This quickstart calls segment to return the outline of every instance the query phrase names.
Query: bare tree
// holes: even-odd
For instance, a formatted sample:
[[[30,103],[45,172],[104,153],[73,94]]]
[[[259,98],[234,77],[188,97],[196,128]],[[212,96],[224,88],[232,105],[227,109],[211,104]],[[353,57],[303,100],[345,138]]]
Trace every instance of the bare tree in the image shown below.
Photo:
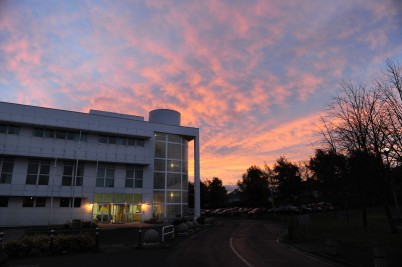
[[[389,175],[384,175],[386,167],[384,163],[383,152],[385,147],[395,143],[396,136],[390,135],[390,130],[396,131],[396,124],[390,125],[394,120],[399,118],[389,108],[392,102],[387,100],[391,99],[396,100],[391,93],[391,87],[383,83],[377,82],[378,86],[370,89],[364,84],[355,84],[350,81],[341,83],[341,93],[333,99],[329,106],[325,117],[322,118],[323,126],[320,130],[324,140],[331,150],[344,154],[350,159],[350,169],[353,170],[350,179],[361,201],[363,226],[367,226],[367,216],[366,207],[375,194],[378,190],[377,186],[379,181],[381,182],[384,206],[392,233],[397,231],[388,208],[387,197],[390,187]],[[391,75],[388,77],[395,77]]]

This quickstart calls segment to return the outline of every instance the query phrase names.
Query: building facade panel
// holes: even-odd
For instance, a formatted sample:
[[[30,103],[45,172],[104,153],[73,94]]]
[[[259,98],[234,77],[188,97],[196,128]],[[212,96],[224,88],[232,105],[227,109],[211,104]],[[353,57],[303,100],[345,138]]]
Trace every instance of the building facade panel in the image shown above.
[[[178,112],[167,110],[157,110],[157,122],[146,122],[143,117],[92,110],[88,113],[83,113],[59,110],[0,102],[0,157],[1,161],[0,198],[0,226],[63,224],[68,223],[75,219],[105,223],[121,223],[154,219],[171,219],[177,216],[186,216],[188,201],[187,194],[188,164],[187,142],[198,138],[198,129],[180,126],[180,117]],[[160,181],[155,177],[158,173],[157,169],[162,167],[156,163],[158,159],[163,164]],[[159,142],[157,134],[161,134],[165,137],[164,142]],[[163,124],[164,112],[167,112],[167,123]],[[159,148],[159,143],[164,143],[163,148]],[[195,172],[199,178],[199,168]]]

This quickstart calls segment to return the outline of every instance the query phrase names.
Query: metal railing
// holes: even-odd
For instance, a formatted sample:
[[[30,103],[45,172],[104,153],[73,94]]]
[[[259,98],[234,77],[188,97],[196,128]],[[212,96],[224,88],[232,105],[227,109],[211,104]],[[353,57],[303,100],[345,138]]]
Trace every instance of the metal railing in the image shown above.
[[[164,226],[162,229],[162,243],[164,243],[165,239],[165,235],[173,234],[172,235],[173,240],[174,238],[174,226],[172,225],[167,225],[169,226]]]

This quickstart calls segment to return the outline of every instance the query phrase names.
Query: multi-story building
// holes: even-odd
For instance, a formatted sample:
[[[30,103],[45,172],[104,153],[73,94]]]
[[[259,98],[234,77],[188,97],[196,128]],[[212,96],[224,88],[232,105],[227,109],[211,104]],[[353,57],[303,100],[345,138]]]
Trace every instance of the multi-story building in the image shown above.
[[[200,215],[199,188],[200,171],[199,162],[199,129],[180,125],[180,112],[166,109],[159,109],[150,112],[148,122],[142,117],[95,110],[85,113],[0,102],[0,226],[44,225],[68,223],[75,219],[105,223],[121,223],[146,220],[153,218],[160,220],[188,215],[188,143],[193,140],[194,160],[195,201],[195,217]]]

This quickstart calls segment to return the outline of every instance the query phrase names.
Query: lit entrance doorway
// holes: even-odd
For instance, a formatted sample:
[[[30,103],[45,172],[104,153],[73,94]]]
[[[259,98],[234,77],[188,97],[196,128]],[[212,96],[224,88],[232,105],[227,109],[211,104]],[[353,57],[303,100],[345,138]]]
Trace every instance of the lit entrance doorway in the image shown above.
[[[119,223],[117,224],[125,223],[127,220],[127,215],[126,217],[127,209],[127,205],[125,204],[113,204],[112,206],[111,204],[112,223]]]

